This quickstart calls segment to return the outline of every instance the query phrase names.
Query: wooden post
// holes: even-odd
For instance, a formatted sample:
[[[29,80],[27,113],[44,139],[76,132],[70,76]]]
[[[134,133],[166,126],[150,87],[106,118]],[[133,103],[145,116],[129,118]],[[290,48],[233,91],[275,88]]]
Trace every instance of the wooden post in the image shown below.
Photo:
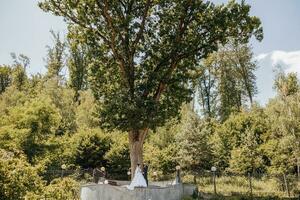
[[[97,182],[95,178],[96,169],[95,168],[92,170],[92,174],[94,183],[98,183]]]
[[[300,159],[298,156],[297,161],[297,171],[298,181],[300,181]]]
[[[214,191],[214,195],[218,194],[217,193],[216,188],[216,173],[217,172],[213,171],[213,177]]]
[[[194,175],[193,180],[194,184],[197,185],[197,179],[196,175]]]
[[[288,197],[290,197],[290,193],[288,183],[288,181],[286,177],[286,176],[285,172],[283,175],[285,187],[287,192],[288,192]]]
[[[250,194],[252,200],[253,198],[253,194],[252,181],[251,173],[248,173],[249,184],[250,188]]]

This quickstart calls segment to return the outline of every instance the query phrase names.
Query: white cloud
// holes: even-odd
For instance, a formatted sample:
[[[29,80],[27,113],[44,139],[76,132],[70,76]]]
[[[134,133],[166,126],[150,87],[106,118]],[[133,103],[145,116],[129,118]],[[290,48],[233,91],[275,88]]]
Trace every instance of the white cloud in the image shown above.
[[[266,52],[265,54],[263,53],[264,54],[259,54],[259,55],[255,57],[255,60],[259,61],[262,60],[268,56],[268,55]]]
[[[259,62],[269,59],[271,62],[273,68],[279,65],[283,68],[286,73],[295,72],[297,73],[300,78],[300,51],[293,51],[289,52],[283,51],[274,51],[269,53],[259,54],[260,55],[256,56],[256,60]]]
[[[294,51],[290,52],[282,51],[272,51],[272,52],[260,54],[255,57],[258,62],[259,67],[256,73],[257,77],[257,81],[258,93],[256,97],[256,100],[263,104],[266,104],[270,98],[275,97],[276,93],[273,88],[274,80],[275,75],[274,70],[277,65],[280,65],[285,72],[288,73],[293,72],[297,72],[299,79],[300,77],[300,51]]]

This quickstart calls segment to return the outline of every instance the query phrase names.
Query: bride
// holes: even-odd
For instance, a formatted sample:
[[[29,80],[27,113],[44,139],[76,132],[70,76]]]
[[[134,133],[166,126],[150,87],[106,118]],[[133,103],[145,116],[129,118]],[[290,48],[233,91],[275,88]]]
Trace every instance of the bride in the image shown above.
[[[140,167],[139,163],[136,168],[135,173],[133,180],[132,180],[130,185],[126,187],[130,190],[134,190],[135,187],[147,187],[147,184],[145,179],[140,168]]]

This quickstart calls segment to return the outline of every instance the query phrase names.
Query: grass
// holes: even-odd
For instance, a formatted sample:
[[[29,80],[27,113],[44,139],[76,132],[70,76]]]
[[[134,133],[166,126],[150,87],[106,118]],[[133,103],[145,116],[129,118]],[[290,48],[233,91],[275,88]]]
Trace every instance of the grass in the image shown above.
[[[299,181],[289,185],[290,193],[290,197],[288,197],[288,192],[284,190],[282,184],[280,184],[279,180],[273,177],[269,178],[261,178],[260,179],[252,178],[252,194],[253,199],[298,199],[299,195],[300,187],[300,183]],[[251,199],[250,184],[248,177],[238,176],[224,176],[222,177],[217,177],[216,182],[217,198],[216,199]],[[212,177],[197,177],[197,183],[201,196],[205,199],[214,199],[213,197],[216,197],[214,194],[214,186]],[[193,178],[192,176],[187,176],[183,178],[185,182],[192,182]]]

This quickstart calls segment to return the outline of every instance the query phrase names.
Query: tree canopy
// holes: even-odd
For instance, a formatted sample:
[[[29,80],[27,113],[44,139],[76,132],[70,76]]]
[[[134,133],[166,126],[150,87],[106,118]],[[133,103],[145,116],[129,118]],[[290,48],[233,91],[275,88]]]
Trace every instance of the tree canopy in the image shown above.
[[[92,88],[97,99],[101,102],[100,113],[103,126],[118,128],[122,130],[138,130],[150,127],[154,128],[162,124],[168,119],[176,116],[182,103],[191,100],[190,96],[192,92],[189,87],[189,81],[192,77],[197,64],[210,53],[218,49],[218,45],[226,43],[230,37],[246,42],[254,34],[258,40],[262,40],[262,29],[259,18],[249,16],[250,7],[243,2],[239,4],[232,1],[227,5],[217,6],[209,2],[187,0],[183,1],[155,1],[151,0],[139,1],[104,1],[94,0],[90,1],[47,0],[40,2],[40,7],[45,10],[64,17],[67,22],[73,27],[70,37],[77,38],[89,46],[93,56],[90,63],[92,80]]]

